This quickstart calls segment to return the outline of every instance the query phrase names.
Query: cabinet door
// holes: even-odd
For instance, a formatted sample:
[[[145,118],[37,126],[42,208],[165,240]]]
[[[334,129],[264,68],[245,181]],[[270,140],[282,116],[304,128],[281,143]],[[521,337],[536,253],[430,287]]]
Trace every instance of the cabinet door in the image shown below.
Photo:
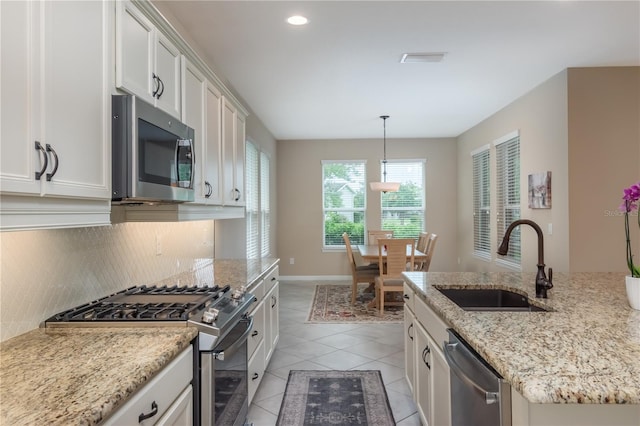
[[[152,104],[156,101],[151,94],[156,90],[155,83],[152,77],[155,65],[153,56],[155,41],[154,25],[129,1],[116,2],[117,11],[116,18],[116,87],[123,88]]]
[[[234,155],[234,170],[235,188],[237,188],[239,192],[239,198],[235,204],[242,206],[246,206],[245,183],[245,152],[246,148],[245,131],[245,117],[238,113],[236,115],[236,137]]]
[[[436,345],[432,348],[432,380],[433,384],[432,388],[433,394],[433,421],[435,425],[442,426],[447,426],[451,425],[450,390],[450,375],[449,367],[440,346]]]
[[[265,321],[267,328],[265,332],[265,359],[266,361],[265,366],[267,366],[279,339],[279,284],[277,281],[266,297],[264,302],[268,304],[265,307],[265,311],[267,318]]]
[[[77,2],[73,1],[51,2],[44,2],[42,33],[44,56],[40,67],[41,81],[42,115],[39,128],[33,137],[51,147],[48,174],[45,178],[46,194],[62,196],[110,199],[110,158],[111,100],[109,95],[111,62],[108,58],[110,50],[109,2]]]
[[[429,425],[433,425],[432,410],[432,356],[433,346],[432,341],[426,331],[418,322],[414,322],[415,338],[415,369],[414,398],[423,424]]]
[[[205,188],[204,179],[206,164],[204,160],[206,154],[205,109],[205,101],[207,82],[205,78],[199,70],[185,58],[183,56],[183,68],[182,72],[183,80],[183,85],[182,89],[183,93],[182,118],[183,122],[194,129],[195,159],[195,202],[204,203],[208,188]]]
[[[35,180],[35,173],[40,170],[39,158],[35,146],[35,141],[30,124],[31,107],[37,99],[33,96],[38,92],[38,86],[31,86],[39,81],[31,76],[37,65],[37,32],[32,38],[31,29],[39,29],[38,19],[39,4],[34,2],[0,2],[0,91],[1,95],[0,116],[0,191],[28,194],[39,194],[41,182]]]
[[[415,333],[416,333],[414,324],[415,322],[415,317],[412,311],[405,305],[404,314],[404,330],[405,334],[404,338],[405,346],[405,378],[412,393],[414,392],[415,374]]]
[[[223,173],[223,203],[226,205],[234,205],[239,200],[238,191],[235,190],[234,167],[234,154],[236,135],[236,109],[227,99],[223,97],[222,122],[222,143]]]
[[[181,118],[181,75],[180,71],[181,67],[181,54],[177,47],[170,42],[166,37],[156,30],[155,51],[155,74],[159,80],[160,84],[159,90],[156,95],[156,106],[177,118]]]
[[[167,410],[163,416],[158,421],[154,426],[178,426],[193,425],[193,389],[191,385],[189,385]]]
[[[207,198],[210,203],[218,205],[222,204],[222,182],[221,159],[222,150],[221,139],[221,135],[222,127],[221,123],[222,105],[222,96],[220,91],[212,84],[208,81],[206,92],[206,141],[203,147],[204,152],[201,158],[203,167],[202,181],[209,196]]]

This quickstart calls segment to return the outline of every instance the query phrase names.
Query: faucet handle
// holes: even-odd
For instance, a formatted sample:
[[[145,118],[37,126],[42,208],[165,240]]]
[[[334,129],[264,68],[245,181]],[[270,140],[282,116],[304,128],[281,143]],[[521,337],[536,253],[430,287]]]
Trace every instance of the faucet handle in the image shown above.
[[[553,287],[552,280],[553,272],[551,267],[549,267],[548,270],[548,281],[549,287],[547,288],[551,288]]]

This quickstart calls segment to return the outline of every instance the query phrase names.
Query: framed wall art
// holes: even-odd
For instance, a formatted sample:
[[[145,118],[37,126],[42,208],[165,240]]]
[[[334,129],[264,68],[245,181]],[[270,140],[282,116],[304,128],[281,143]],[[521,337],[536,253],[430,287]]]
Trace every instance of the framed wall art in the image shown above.
[[[552,200],[551,181],[551,171],[529,174],[528,179],[528,204],[530,209],[550,209]]]

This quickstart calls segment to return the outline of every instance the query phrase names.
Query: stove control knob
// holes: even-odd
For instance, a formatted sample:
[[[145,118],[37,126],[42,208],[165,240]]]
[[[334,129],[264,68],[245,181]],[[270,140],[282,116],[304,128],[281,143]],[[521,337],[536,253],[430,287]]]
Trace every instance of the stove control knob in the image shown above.
[[[238,288],[234,290],[234,291],[232,294],[232,299],[239,299],[243,297],[246,292],[246,290],[244,286],[242,286]]]
[[[210,324],[214,322],[217,318],[219,313],[219,310],[214,308],[208,308],[203,314],[202,318],[202,322]]]

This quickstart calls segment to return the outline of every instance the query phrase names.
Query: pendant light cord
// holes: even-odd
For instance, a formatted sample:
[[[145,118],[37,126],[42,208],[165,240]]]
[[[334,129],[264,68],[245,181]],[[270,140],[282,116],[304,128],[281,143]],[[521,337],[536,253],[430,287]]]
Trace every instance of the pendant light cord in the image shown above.
[[[379,117],[383,119],[383,182],[386,182],[386,174],[387,176],[386,167],[387,162],[386,157],[386,119],[390,117],[387,115],[383,115]]]

